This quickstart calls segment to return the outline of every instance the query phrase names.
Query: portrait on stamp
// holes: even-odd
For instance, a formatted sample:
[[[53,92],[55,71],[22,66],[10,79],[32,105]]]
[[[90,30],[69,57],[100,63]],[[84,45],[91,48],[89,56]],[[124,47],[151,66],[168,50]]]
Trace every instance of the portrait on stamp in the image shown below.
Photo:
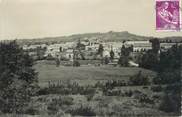
[[[156,1],[156,29],[159,30],[172,30],[179,31],[180,29],[180,15],[179,4],[179,0],[167,1],[163,1],[160,0]]]

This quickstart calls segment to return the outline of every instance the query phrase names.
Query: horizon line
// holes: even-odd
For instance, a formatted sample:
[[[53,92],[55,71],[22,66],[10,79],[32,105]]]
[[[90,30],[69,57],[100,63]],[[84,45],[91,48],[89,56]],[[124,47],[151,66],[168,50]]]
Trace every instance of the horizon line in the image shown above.
[[[14,40],[31,40],[38,39],[42,40],[40,39],[53,38],[64,37],[68,37],[77,35],[92,34],[97,33],[101,33],[102,34],[111,32],[115,33],[119,33],[120,32],[120,33],[124,32],[128,33],[132,35],[144,37],[153,38],[157,38],[161,39],[171,37],[181,37],[182,39],[182,36],[166,36],[162,37],[158,36],[149,36],[143,35],[132,33],[128,31],[116,31],[110,30],[111,31],[103,32],[87,32],[83,33],[85,32],[81,33],[75,33],[64,35],[50,36],[42,36],[38,37],[26,38],[16,38],[12,39],[14,38],[9,39],[11,38],[7,39],[3,39],[1,40],[0,38],[0,41],[11,40],[9,41]]]

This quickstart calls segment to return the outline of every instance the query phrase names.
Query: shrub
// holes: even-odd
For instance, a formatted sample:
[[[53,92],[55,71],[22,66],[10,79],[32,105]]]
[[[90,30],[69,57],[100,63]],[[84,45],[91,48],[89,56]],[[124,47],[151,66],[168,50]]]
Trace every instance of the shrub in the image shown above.
[[[163,90],[162,86],[158,85],[159,86],[152,86],[151,89],[153,92],[161,92]]]
[[[156,84],[170,84],[177,83],[181,82],[181,73],[180,69],[174,70],[176,69],[167,69],[166,67],[166,70],[157,74],[159,75],[153,79],[153,82]]]
[[[154,100],[147,95],[141,92],[142,91],[135,90],[133,93],[134,98],[139,100],[140,103],[143,103],[154,104]]]
[[[130,76],[129,83],[131,85],[138,85],[136,86],[141,85],[146,85],[150,84],[149,79],[148,77],[144,77],[141,72],[140,70],[139,73],[131,77]]]
[[[48,89],[49,88],[43,88],[39,89],[39,91],[37,93],[37,95],[45,95],[49,94]]]
[[[103,92],[108,92],[106,91],[111,90],[115,88],[116,87],[126,86],[128,84],[123,80],[110,80],[108,81],[104,84],[99,83],[96,85],[95,86],[95,87],[99,86],[98,87],[103,89]]]
[[[49,88],[41,89],[41,91],[39,91],[39,94],[43,93],[54,94],[61,94],[65,95],[72,94],[76,94],[87,95],[94,94],[95,92],[95,88],[92,88],[94,87],[87,85],[89,86],[80,86],[76,83],[74,82],[72,83],[68,82],[70,83],[65,83],[63,84],[59,82],[57,84],[53,83],[49,83]]]
[[[125,92],[125,96],[131,97],[133,94],[134,93],[130,90]]]
[[[26,113],[24,114],[35,115],[39,114],[39,111],[32,107],[28,109],[24,112]]]
[[[107,96],[120,96],[123,95],[121,96],[125,95],[120,91],[122,90],[118,90],[114,89],[116,90],[107,90],[103,93]]]
[[[179,93],[181,93],[181,82],[177,83],[176,83],[168,85],[165,87],[165,92]]]
[[[73,64],[74,67],[79,67],[80,65],[79,61],[74,61]]]
[[[85,106],[87,107],[81,106],[75,109],[66,110],[68,111],[65,113],[69,113],[74,116],[76,115],[81,116],[96,116],[96,114],[91,107]]]
[[[51,114],[55,114],[59,111],[59,107],[55,102],[51,102],[47,107],[48,113]]]
[[[148,89],[150,87],[146,86],[141,87],[144,89]]]
[[[175,99],[176,95],[172,95],[174,96],[167,94],[165,94],[165,95],[162,100],[162,101],[159,106],[159,110],[161,110],[167,112],[178,112],[176,111],[180,112],[180,102],[181,104],[180,100],[179,102],[176,100]],[[180,98],[179,96],[178,98]]]
[[[143,103],[154,104],[154,100],[150,98],[146,95],[144,94],[145,95],[141,95],[139,99],[139,102]]]
[[[59,106],[66,105],[73,105],[73,98],[71,97],[61,97],[63,98],[59,98],[57,104],[58,102]]]
[[[73,98],[71,97],[66,97],[68,96],[64,97],[61,97],[53,99],[52,100],[48,105],[47,108],[49,112],[49,114],[53,114],[57,113],[62,106],[65,105],[70,106],[68,105],[73,105]]]

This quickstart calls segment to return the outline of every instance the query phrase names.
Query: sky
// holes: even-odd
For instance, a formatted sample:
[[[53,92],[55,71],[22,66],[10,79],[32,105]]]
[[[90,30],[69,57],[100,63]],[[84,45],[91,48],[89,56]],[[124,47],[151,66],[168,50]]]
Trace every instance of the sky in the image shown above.
[[[154,36],[158,37],[175,36],[182,36],[182,32],[157,32],[155,29],[155,0],[0,0],[0,40],[9,39],[22,39],[47,37],[64,36],[75,34],[95,32],[122,31],[128,31],[132,33],[144,36]]]

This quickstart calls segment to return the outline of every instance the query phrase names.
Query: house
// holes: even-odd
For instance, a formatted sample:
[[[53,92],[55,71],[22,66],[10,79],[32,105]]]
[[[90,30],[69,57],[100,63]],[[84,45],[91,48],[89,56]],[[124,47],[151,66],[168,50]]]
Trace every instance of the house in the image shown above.
[[[147,51],[152,49],[152,44],[150,43],[140,44],[142,43],[135,43],[133,46],[133,51],[136,52]]]
[[[162,43],[161,42],[160,47],[164,49],[168,49],[172,47],[172,46],[176,44],[177,43]]]
[[[99,47],[99,43],[92,41],[90,41],[88,45],[85,46],[85,50],[90,51],[97,51],[97,50]]]
[[[110,57],[110,51],[106,50],[104,50],[103,53],[103,57]]]
[[[151,41],[126,41],[125,44],[127,46],[133,46],[133,51],[136,52],[147,51],[151,49],[152,49],[152,43],[149,42]]]
[[[67,50],[59,53],[58,55],[61,60],[66,60],[73,61],[74,53],[73,54],[73,49],[67,49]]]

